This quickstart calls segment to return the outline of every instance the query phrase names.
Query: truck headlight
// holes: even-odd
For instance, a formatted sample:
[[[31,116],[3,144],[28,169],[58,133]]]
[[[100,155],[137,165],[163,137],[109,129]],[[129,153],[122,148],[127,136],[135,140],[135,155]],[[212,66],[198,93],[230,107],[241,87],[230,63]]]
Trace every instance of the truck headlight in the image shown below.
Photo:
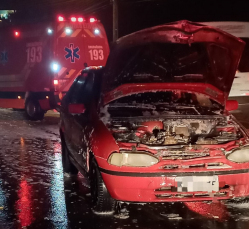
[[[58,63],[54,62],[51,64],[51,67],[52,71],[56,73],[59,72],[60,68],[60,65]]]
[[[232,152],[227,155],[227,159],[234,162],[238,163],[242,163],[249,162],[249,146],[247,146],[245,147],[233,150]]]
[[[72,33],[72,29],[70,28],[66,28],[65,31],[66,34],[69,35]]]
[[[116,152],[110,155],[110,156],[108,160],[109,163],[116,166],[122,166],[141,167],[148,167],[153,165],[159,162],[159,160],[155,157],[148,154],[144,152],[132,152],[125,151],[118,153]]]

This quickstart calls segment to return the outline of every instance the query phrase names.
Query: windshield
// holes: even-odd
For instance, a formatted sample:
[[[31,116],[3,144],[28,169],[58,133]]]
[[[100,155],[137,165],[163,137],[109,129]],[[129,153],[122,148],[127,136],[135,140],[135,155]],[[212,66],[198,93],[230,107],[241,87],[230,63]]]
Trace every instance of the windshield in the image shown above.
[[[124,117],[145,116],[168,115],[212,115],[216,114],[222,108],[219,104],[213,101],[206,96],[201,94],[176,91],[169,91],[163,92],[149,92],[130,95],[116,100],[112,102],[105,106],[105,110],[107,109],[109,114],[113,117]]]
[[[212,43],[177,44],[173,43],[147,43],[149,44],[140,45],[122,50],[118,49],[114,50],[110,56],[107,65],[105,74],[104,87],[104,91],[110,91],[123,84],[132,83],[173,82],[199,82],[212,84],[222,91],[226,86],[225,77],[229,70],[229,65],[232,63],[227,49]]]

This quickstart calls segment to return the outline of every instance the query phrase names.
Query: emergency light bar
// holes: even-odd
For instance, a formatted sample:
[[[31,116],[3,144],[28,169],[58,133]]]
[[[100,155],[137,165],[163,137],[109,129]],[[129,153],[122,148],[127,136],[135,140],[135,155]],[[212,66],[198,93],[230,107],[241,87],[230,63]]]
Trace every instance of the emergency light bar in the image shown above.
[[[77,17],[73,16],[67,19],[70,20],[72,22],[85,22],[86,20],[82,17]],[[61,16],[57,16],[59,17],[57,18],[59,22],[63,22],[66,21],[65,17]],[[92,23],[99,21],[95,18],[93,17],[91,17],[90,19],[89,17],[89,22]]]
[[[70,18],[72,23],[73,22],[79,21],[77,22],[83,22],[84,20],[84,18],[82,17],[77,17],[79,18],[73,17]]]

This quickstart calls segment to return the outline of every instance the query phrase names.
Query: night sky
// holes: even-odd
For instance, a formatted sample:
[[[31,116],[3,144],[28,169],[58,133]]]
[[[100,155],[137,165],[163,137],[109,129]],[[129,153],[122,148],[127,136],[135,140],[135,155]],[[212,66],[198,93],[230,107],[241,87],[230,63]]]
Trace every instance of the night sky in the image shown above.
[[[208,0],[210,1],[202,0],[123,0],[119,0],[119,36],[122,36],[140,29],[173,21],[181,20],[185,19],[193,21],[249,21],[249,0]],[[19,11],[19,15],[20,20],[26,19],[31,21],[35,18],[42,17],[59,13],[69,14],[74,13],[81,13],[84,15],[94,15],[101,20],[105,27],[110,41],[112,38],[112,6],[109,0],[27,0],[0,0],[0,9],[15,9]]]

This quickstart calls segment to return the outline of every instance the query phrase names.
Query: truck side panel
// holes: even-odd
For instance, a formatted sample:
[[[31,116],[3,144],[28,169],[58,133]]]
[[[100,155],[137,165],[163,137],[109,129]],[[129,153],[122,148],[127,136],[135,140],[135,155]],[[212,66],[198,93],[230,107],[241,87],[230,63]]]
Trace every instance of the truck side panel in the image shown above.
[[[0,107],[19,108],[24,108],[24,104],[22,100],[25,99],[25,94],[28,92],[33,92],[46,93],[53,89],[52,81],[53,77],[50,67],[51,56],[53,52],[53,39],[46,32],[46,26],[42,25],[28,26],[16,28],[11,27],[5,28],[1,28],[0,52],[1,56],[0,61]],[[2,101],[11,98],[11,102]],[[14,101],[14,99],[18,99],[18,101]]]

